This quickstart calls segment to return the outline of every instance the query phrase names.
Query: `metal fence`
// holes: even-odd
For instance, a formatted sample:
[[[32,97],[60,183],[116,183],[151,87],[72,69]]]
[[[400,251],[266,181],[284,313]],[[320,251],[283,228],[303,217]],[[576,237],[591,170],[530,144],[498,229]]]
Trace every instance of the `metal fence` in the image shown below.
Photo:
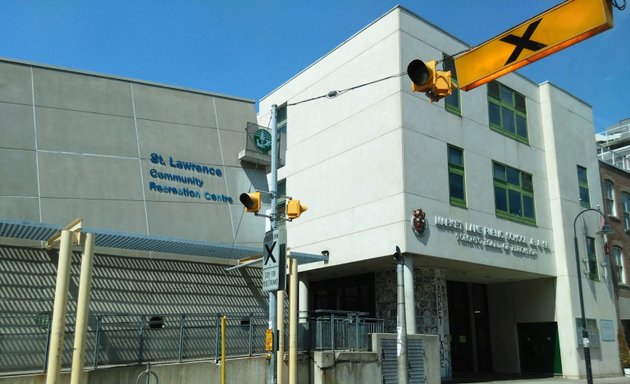
[[[220,321],[223,314],[182,314],[172,315],[120,314],[92,315],[89,319],[85,350],[85,366],[96,369],[100,366],[139,364],[156,361],[181,361],[201,359],[220,359]],[[51,328],[51,313],[0,316],[0,374],[19,372],[46,372]],[[317,311],[310,319],[306,339],[297,347],[301,350],[350,350],[363,351],[369,349],[370,333],[383,333],[383,321],[364,317],[365,314],[339,311]],[[266,315],[238,314],[224,314],[227,318],[226,339],[226,352],[228,356],[250,356],[265,353],[265,333],[269,323]],[[62,368],[71,367],[74,338],[75,318],[68,315],[66,322],[62,361]]]
[[[366,351],[370,349],[370,333],[384,333],[384,323],[382,319],[367,318],[365,313],[357,312],[317,310],[310,320],[310,328],[311,344],[314,350],[345,350]]]
[[[198,359],[220,359],[220,321],[223,314],[141,315],[128,314],[109,314],[92,316],[89,322],[86,343],[85,366],[95,368],[106,365],[129,364],[140,364],[153,361],[180,361]],[[0,373],[30,371],[46,371],[50,336],[50,314],[0,316]],[[230,356],[248,356],[265,353],[265,331],[268,326],[267,317],[260,315],[249,315],[227,314],[226,353]],[[68,317],[66,321],[62,367],[67,368],[71,367],[75,322],[73,317]]]

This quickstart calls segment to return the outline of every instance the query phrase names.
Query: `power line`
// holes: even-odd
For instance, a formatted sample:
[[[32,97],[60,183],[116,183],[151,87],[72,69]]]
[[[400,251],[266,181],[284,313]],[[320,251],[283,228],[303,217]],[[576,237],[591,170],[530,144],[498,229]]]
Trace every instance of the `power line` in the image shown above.
[[[392,75],[379,79],[368,82],[348,88],[341,90],[334,90],[330,91],[326,94],[295,102],[291,103],[287,103],[287,106],[293,106],[304,103],[320,99],[325,98],[331,99],[343,94],[359,88],[374,84],[386,80],[403,76],[407,74],[406,71],[398,74]]]

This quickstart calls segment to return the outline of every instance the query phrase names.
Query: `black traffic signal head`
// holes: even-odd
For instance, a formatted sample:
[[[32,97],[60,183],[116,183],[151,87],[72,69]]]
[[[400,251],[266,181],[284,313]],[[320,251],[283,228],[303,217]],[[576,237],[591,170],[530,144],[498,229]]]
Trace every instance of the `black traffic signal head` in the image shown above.
[[[433,79],[435,71],[435,61],[425,63],[421,60],[415,59],[408,64],[407,73],[412,82],[412,91],[417,92],[421,92],[430,90],[433,84]]]
[[[432,103],[442,98],[450,95],[457,87],[452,81],[450,71],[439,71],[436,69],[437,61],[432,61],[426,62],[416,59],[410,62],[407,69],[407,73],[412,82],[412,92],[424,92],[428,96]]]
[[[261,207],[261,192],[256,191],[254,192],[246,193],[242,193],[239,197],[239,199],[244,206],[247,212],[251,212],[258,213]]]

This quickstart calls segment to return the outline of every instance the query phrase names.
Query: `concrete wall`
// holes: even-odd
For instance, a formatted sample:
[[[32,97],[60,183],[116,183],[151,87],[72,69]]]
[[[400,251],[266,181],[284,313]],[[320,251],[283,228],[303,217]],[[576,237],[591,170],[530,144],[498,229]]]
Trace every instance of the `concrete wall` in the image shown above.
[[[380,354],[376,352],[324,351],[315,351],[312,357],[304,354],[298,355],[297,382],[317,384],[352,383],[378,384],[382,381]],[[221,365],[208,361],[200,361],[177,364],[151,364],[151,371],[156,373],[160,383],[220,383]],[[267,378],[268,360],[263,356],[227,359],[226,368],[226,383],[266,384]],[[96,370],[86,370],[81,379],[82,384],[121,383],[135,383],[139,375],[145,370],[147,366],[128,366],[126,367],[107,367]],[[439,344],[436,336],[420,335],[409,335],[409,337],[423,340],[425,353],[426,384],[440,384]],[[0,377],[0,384],[40,384],[45,382],[46,374],[33,374],[29,375]],[[379,342],[385,338],[396,338],[395,334],[374,334],[373,339],[373,348],[379,348]],[[70,383],[70,373],[66,372],[61,375],[61,384]],[[284,382],[288,382],[288,367],[285,360],[283,371]],[[144,382],[144,374],[139,382]]]
[[[221,365],[208,361],[179,364],[157,364],[151,366],[151,371],[155,373],[160,383],[185,383],[196,384],[221,382]],[[226,362],[226,383],[258,383],[262,384],[266,383],[266,376],[267,360],[263,357],[256,357],[252,358],[231,359]],[[136,383],[139,376],[145,370],[147,366],[134,366],[132,367],[114,367],[85,371],[81,379],[82,384]],[[7,377],[0,377],[0,384],[43,384],[46,380],[46,374],[36,374],[23,376]],[[61,375],[61,384],[70,383],[70,373],[66,372]],[[147,375],[143,375],[139,382],[143,384]],[[151,382],[155,383],[155,376],[151,374]]]
[[[585,207],[580,205],[577,174],[578,165],[586,168],[590,195],[590,208],[602,207],[601,188],[598,163],[593,133],[592,112],[590,106],[546,82],[540,89],[546,151],[546,166],[549,177],[549,205],[555,236],[553,251],[557,270],[556,295],[556,316],[562,353],[562,364],[565,375],[574,377],[586,375],[582,351],[578,343],[578,333],[582,333],[576,326],[576,318],[581,318],[577,280],[582,278],[585,314],[587,319],[595,319],[599,329],[602,321],[613,321],[613,340],[600,340],[601,348],[591,350],[593,374],[619,374],[618,351],[616,340],[616,313],[610,267],[606,261],[601,237],[595,234],[600,228],[601,216],[595,212],[582,213]],[[584,235],[596,238],[597,265],[599,280],[592,280],[584,275],[578,277],[573,236],[578,237],[578,248],[581,271],[586,273]],[[580,220],[575,221],[579,214]]]
[[[2,184],[0,188],[0,217],[65,225],[77,217],[84,218],[84,226],[189,239],[260,244],[265,223],[250,216],[243,217],[238,195],[253,188],[267,190],[264,169],[243,168],[237,154],[246,147],[246,123],[256,120],[253,101],[132,81],[0,60],[0,138],[3,144],[0,154]]]
[[[352,262],[359,254],[362,259],[374,258],[391,251],[393,244],[402,242],[403,194],[404,187],[401,127],[400,78],[393,78],[374,85],[363,87],[330,100],[324,99],[287,107],[287,162],[278,175],[287,178],[287,194],[300,199],[311,207],[305,214],[288,225],[289,244],[295,249],[317,253],[326,248],[331,254],[329,266]],[[266,98],[260,99],[259,123],[268,121],[270,104],[289,103],[328,93],[332,89],[342,89],[401,72],[399,47],[400,34],[397,15],[393,12],[363,31],[311,66]]]

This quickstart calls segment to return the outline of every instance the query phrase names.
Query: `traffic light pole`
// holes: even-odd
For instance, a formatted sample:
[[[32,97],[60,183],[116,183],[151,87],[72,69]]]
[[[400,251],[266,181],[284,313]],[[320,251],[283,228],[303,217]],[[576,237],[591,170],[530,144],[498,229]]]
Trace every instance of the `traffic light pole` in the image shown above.
[[[277,104],[271,105],[271,184],[270,188],[271,204],[270,222],[271,230],[273,231],[278,229],[278,216],[277,212],[278,186],[277,172],[278,148],[277,138],[278,134],[277,129]],[[277,291],[269,291],[269,327],[272,331],[273,337],[273,344],[268,372],[268,384],[277,384],[277,378],[276,370],[277,364],[278,339],[277,330]],[[280,273],[285,273],[285,271],[280,271]]]

